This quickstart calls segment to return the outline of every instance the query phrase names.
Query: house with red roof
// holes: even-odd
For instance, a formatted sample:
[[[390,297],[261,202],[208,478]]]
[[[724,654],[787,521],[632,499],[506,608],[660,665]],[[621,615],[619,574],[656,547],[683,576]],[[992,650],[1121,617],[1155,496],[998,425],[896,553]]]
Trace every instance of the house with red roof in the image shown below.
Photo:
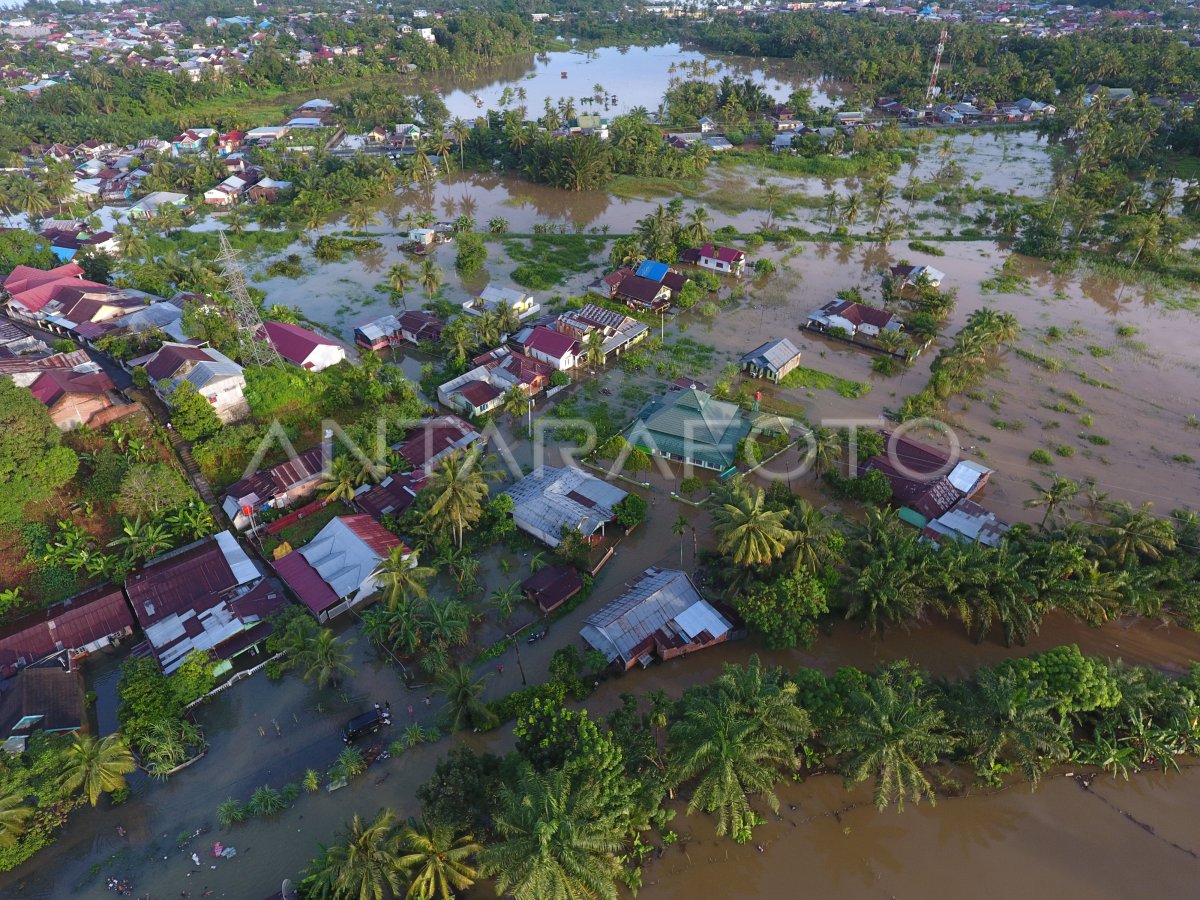
[[[935,519],[952,509],[960,500],[973,498],[987,483],[993,470],[973,460],[954,458],[944,451],[906,437],[886,433],[886,451],[869,459],[863,471],[879,471],[888,478],[892,488],[892,498],[900,506],[914,510],[927,520]]]
[[[899,317],[890,311],[847,300],[838,299],[807,315],[807,327],[813,330],[828,332],[838,329],[846,337],[853,337],[859,334],[874,338],[884,331],[901,331],[903,324]]]
[[[295,324],[267,321],[258,333],[258,338],[269,340],[284,359],[296,366],[318,372],[345,360],[346,354],[344,345]]]
[[[107,374],[100,372],[79,372],[67,369],[51,369],[41,373],[30,386],[30,390],[36,398],[48,408],[52,419],[60,430],[67,431],[83,426],[90,427],[115,405],[113,397],[115,386]]]
[[[365,513],[335,517],[306,545],[287,554],[275,562],[275,569],[284,582],[322,624],[369,599],[378,589],[375,567],[396,548],[401,548],[405,558],[411,559],[412,553],[398,538]]]
[[[59,656],[64,657],[69,667],[95,651],[119,642],[133,633],[134,620],[124,595],[119,588],[106,585],[88,591],[54,605],[23,616],[0,629],[0,676],[9,677],[19,669]]]
[[[239,150],[246,138],[246,134],[240,130],[234,129],[225,134],[220,135],[217,146],[218,151],[221,156],[224,156]]]
[[[212,404],[215,412],[222,421],[233,421],[249,411],[244,396],[245,380],[242,367],[214,349],[196,344],[183,342],[164,342],[159,349],[149,355],[128,361],[131,368],[144,367],[157,394],[167,402],[173,390],[183,381],[188,381]]]
[[[443,458],[457,450],[465,449],[484,439],[482,435],[462,419],[454,415],[445,415],[424,420],[417,428],[407,434],[404,440],[391,448],[415,470],[430,472]]]
[[[473,417],[485,414],[501,405],[505,393],[514,386],[519,387],[531,398],[545,390],[554,369],[551,364],[522,353],[501,346],[476,358],[474,368],[437,388],[438,401],[445,406]]]
[[[576,366],[580,349],[580,343],[570,335],[538,324],[525,336],[518,338],[522,351],[530,357],[543,361],[559,371],[566,371]]]
[[[680,258],[681,262],[694,264],[722,274],[731,274],[740,276],[744,270],[746,255],[743,251],[732,248],[715,246],[710,243],[705,243],[699,248],[693,248],[682,251]]]
[[[256,648],[271,632],[268,616],[287,602],[283,595],[264,579],[259,569],[228,530],[152,559],[126,579],[125,587],[129,602],[145,635],[149,649],[166,674],[174,672],[193,651],[210,654],[222,661],[217,674],[232,668],[232,659]]]
[[[260,470],[230,486],[223,497],[222,508],[236,529],[243,530],[251,524],[251,519],[243,511],[246,506],[256,510],[280,509],[293,505],[299,500],[308,497],[317,487],[325,470],[324,447],[316,446],[292,458],[267,469]]]

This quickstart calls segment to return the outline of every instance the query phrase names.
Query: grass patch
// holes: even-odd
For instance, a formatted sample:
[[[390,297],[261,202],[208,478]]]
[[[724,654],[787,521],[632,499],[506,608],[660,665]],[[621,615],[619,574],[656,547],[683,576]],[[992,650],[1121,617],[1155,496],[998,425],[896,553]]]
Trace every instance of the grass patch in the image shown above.
[[[724,151],[716,155],[715,162],[720,167],[752,166],[756,170],[767,169],[780,173],[801,176],[837,179],[877,174],[894,174],[900,170],[904,160],[900,153],[871,151],[845,156],[836,157],[822,154],[814,157],[793,156],[788,154],[734,149]]]
[[[1106,446],[1111,443],[1109,439],[1101,435],[1093,434],[1080,434],[1079,437],[1091,444],[1098,446]]]
[[[1110,349],[1090,344],[1086,346],[1087,352],[1094,358],[1099,358],[1109,356],[1113,353]]]
[[[1049,452],[1041,448],[1039,448],[1032,451],[1029,456],[1030,461],[1039,464],[1048,465],[1053,462],[1053,458]]]
[[[1173,456],[1172,460],[1179,463],[1190,464],[1195,462],[1195,458],[1188,454],[1181,453]]]
[[[908,248],[914,252],[918,252],[937,257],[941,257],[945,256],[945,251],[938,247],[921,240],[913,240],[908,243]]]
[[[1016,353],[1019,357],[1040,367],[1050,372],[1060,372],[1064,367],[1064,363],[1056,358],[1039,354],[1024,348],[1017,348]]]
[[[1116,329],[1116,333],[1118,337],[1126,339],[1135,336],[1140,331],[1137,327],[1129,325],[1119,325]]]
[[[1002,431],[1019,431],[1024,429],[1025,423],[1019,420],[1015,420],[1010,422],[1000,419],[995,419],[991,421],[992,427]]]
[[[1065,444],[1055,445],[1054,451],[1057,456],[1067,458],[1074,456],[1075,452],[1075,448]]]
[[[695,181],[670,179],[666,177],[618,175],[610,183],[607,189],[612,195],[622,199],[643,199],[647,200],[678,195],[695,199],[703,193],[701,184]]]
[[[606,239],[580,235],[536,235],[530,238],[504,241],[504,249],[511,259],[518,264],[511,276],[515,283],[533,290],[545,290],[562,283],[571,275],[589,271],[596,266],[595,256],[602,252],[606,244]]]
[[[800,367],[788,373],[779,384],[786,388],[813,388],[834,390],[841,396],[852,399],[860,398],[869,393],[871,386],[866,383],[844,378],[806,367]]]

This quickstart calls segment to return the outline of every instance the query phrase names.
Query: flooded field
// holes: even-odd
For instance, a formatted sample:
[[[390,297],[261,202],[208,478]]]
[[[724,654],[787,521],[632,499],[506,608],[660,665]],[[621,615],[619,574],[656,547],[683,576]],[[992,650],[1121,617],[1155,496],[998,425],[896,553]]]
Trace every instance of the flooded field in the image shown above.
[[[814,79],[798,63],[782,60],[754,60],[733,56],[717,56],[670,44],[649,47],[630,46],[556,52],[509,59],[466,76],[435,77],[430,81],[442,94],[450,115],[470,119],[490,109],[518,109],[524,105],[532,118],[540,115],[546,100],[573,98],[579,111],[613,117],[640,106],[653,113],[658,110],[670,79],[694,77],[691,67],[708,63],[706,78],[714,81],[726,76],[738,80],[751,78],[782,102],[797,87],[813,90],[812,107],[839,105],[838,96],[849,92],[849,86],[825,79]],[[603,98],[594,102],[578,102],[596,96]]]

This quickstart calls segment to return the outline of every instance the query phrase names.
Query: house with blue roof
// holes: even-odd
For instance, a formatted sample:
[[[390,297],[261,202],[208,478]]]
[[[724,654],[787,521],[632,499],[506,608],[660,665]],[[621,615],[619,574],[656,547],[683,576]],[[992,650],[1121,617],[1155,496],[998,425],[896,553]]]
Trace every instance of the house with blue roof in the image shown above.
[[[661,283],[666,275],[670,271],[670,267],[665,263],[647,259],[640,264],[635,273],[636,275]]]

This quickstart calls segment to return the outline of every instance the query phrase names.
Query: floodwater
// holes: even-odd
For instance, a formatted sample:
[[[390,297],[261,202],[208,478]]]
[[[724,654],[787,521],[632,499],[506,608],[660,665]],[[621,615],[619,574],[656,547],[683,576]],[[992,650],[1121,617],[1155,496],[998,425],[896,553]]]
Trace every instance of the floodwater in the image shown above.
[[[790,60],[754,60],[733,56],[717,56],[671,44],[646,47],[633,46],[555,52],[507,59],[468,75],[435,75],[429,80],[441,93],[451,115],[471,120],[489,110],[519,109],[523,105],[531,119],[542,115],[546,99],[555,105],[560,99],[573,98],[579,113],[596,113],[610,118],[641,106],[651,112],[659,110],[667,86],[673,81],[703,77],[697,67],[706,61],[709,65],[706,80],[715,82],[726,76],[738,81],[749,77],[764,86],[765,90],[782,103],[798,86],[812,89],[812,107],[839,105],[837,98],[849,91],[848,86],[825,78],[814,79],[802,65]]]

